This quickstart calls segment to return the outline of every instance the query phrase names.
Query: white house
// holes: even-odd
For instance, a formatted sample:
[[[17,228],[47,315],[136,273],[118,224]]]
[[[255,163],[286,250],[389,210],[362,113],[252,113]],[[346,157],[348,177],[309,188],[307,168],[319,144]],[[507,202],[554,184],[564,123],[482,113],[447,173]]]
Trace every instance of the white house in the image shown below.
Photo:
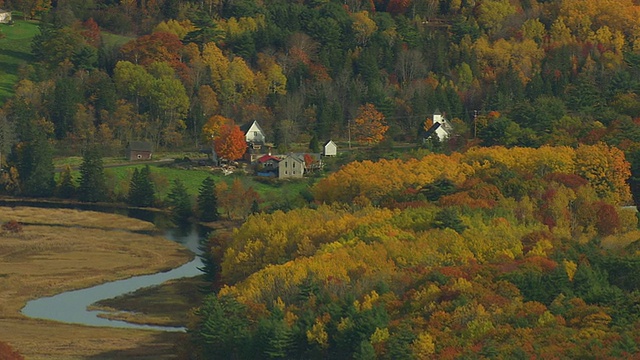
[[[304,160],[295,155],[289,154],[280,161],[278,165],[278,178],[302,178],[304,173],[305,164]]]
[[[331,140],[330,140],[324,145],[323,150],[323,155],[326,156],[336,156],[337,154],[337,145]]]
[[[11,11],[0,9],[0,23],[8,23],[10,22],[12,18],[12,14]]]
[[[264,144],[266,139],[264,132],[258,123],[254,120],[251,124],[244,125],[241,129],[244,132],[247,143],[260,144]]]
[[[433,115],[433,124],[439,124],[439,126],[435,128],[435,132],[437,135],[440,141],[444,141],[452,135],[453,128],[449,121],[445,119],[445,118],[437,109]]]

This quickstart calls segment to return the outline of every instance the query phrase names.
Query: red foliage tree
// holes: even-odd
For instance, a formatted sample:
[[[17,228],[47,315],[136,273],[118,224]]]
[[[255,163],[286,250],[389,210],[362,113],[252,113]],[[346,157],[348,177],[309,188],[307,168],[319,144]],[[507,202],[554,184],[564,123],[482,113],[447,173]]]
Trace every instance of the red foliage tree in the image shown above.
[[[124,59],[133,63],[145,66],[155,62],[166,62],[170,64],[175,68],[180,67],[180,56],[183,45],[177,35],[163,32],[158,32],[148,35],[142,36],[123,45],[121,51]]]
[[[615,234],[619,230],[621,225],[619,216],[614,206],[606,203],[601,202],[601,203],[596,204],[597,210],[596,227],[600,235],[608,235]]]
[[[242,158],[246,150],[247,146],[244,134],[237,125],[227,123],[222,128],[219,136],[214,139],[215,150],[218,155],[222,158],[230,160],[236,160]]]
[[[82,25],[83,29],[84,29],[81,33],[87,43],[92,46],[98,48],[101,42],[101,33],[98,25],[93,18],[89,18],[89,19],[85,21]]]

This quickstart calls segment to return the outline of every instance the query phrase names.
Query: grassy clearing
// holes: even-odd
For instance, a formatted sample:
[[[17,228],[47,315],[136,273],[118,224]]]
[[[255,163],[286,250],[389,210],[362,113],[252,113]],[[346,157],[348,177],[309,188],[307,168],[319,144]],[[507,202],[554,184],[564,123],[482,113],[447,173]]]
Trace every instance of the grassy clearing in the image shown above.
[[[38,32],[38,26],[37,22],[20,20],[16,20],[14,25],[0,24],[0,31],[6,36],[0,39],[0,107],[4,104],[6,100],[14,94],[13,87],[18,79],[18,69],[21,64],[32,62],[33,58],[31,51],[31,42],[33,38]]]
[[[91,327],[30,319],[23,316],[19,311],[28,300],[124,278],[166,270],[176,267],[190,260],[193,255],[179,245],[163,238],[124,231],[146,229],[149,225],[140,221],[103,213],[70,210],[0,207],[0,223],[13,219],[48,225],[25,225],[22,233],[15,234],[4,231],[0,234],[0,325],[0,339],[9,343],[29,359],[85,359],[89,357],[102,358],[171,358],[173,342],[180,338],[179,334],[159,334],[153,331]]]
[[[113,319],[124,320],[132,323],[149,324],[164,326],[187,326],[188,319],[185,315],[193,308],[200,305],[204,296],[201,290],[206,284],[201,276],[172,280],[156,286],[140,289],[132,293],[119,296],[115,298],[102,300],[96,303],[91,308],[110,312],[103,317]]]
[[[183,169],[162,165],[150,165],[150,170],[156,186],[156,196],[161,199],[165,199],[170,190],[172,184],[175,179],[180,179],[193,197],[197,196],[202,182],[205,178],[211,176],[216,183],[225,182],[230,185],[235,179],[239,179],[247,187],[251,187],[258,192],[263,201],[263,206],[271,206],[275,204],[288,201],[293,202],[299,197],[300,193],[308,189],[312,180],[307,179],[275,182],[268,184],[256,181],[253,177],[245,174],[234,174],[226,176],[219,171],[213,171],[206,167],[189,169]],[[109,176],[117,194],[126,194],[131,176],[135,168],[141,169],[144,165],[137,164],[104,169]]]

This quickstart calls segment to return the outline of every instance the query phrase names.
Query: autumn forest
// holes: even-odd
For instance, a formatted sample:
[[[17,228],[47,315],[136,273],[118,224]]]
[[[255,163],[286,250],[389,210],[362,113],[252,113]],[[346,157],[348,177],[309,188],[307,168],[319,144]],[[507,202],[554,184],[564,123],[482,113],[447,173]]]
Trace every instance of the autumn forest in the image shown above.
[[[190,312],[186,341],[178,345],[180,357],[187,359],[596,359],[632,358],[640,355],[640,235],[636,207],[640,194],[640,3],[634,0],[107,0],[0,0],[0,8],[14,10],[14,21],[38,22],[29,60],[14,69],[16,80],[5,99],[0,97],[0,189],[4,195],[50,197],[57,190],[51,159],[89,151],[115,157],[130,141],[145,140],[166,151],[212,147],[233,161],[242,137],[239,126],[257,120],[278,152],[311,151],[329,139],[354,146],[336,167],[316,173],[294,206],[239,210],[243,222],[231,231],[214,232],[205,247],[206,299]],[[444,140],[429,131],[438,112],[451,124],[452,132]],[[230,199],[224,207],[230,215],[234,206]]]

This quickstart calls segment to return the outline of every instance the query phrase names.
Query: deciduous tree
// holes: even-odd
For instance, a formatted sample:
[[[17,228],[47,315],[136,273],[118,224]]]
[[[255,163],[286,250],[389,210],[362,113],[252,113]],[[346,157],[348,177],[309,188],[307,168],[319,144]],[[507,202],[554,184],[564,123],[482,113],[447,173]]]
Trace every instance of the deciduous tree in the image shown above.
[[[376,144],[382,141],[386,132],[390,127],[386,125],[385,116],[377,110],[373,104],[367,103],[359,108],[358,116],[354,119],[353,133],[357,140],[362,141],[368,144]]]
[[[241,129],[236,125],[232,123],[231,124],[227,123],[222,128],[219,136],[214,139],[214,146],[217,154],[222,158],[230,160],[236,160],[242,158],[246,150],[247,146],[245,136]]]

